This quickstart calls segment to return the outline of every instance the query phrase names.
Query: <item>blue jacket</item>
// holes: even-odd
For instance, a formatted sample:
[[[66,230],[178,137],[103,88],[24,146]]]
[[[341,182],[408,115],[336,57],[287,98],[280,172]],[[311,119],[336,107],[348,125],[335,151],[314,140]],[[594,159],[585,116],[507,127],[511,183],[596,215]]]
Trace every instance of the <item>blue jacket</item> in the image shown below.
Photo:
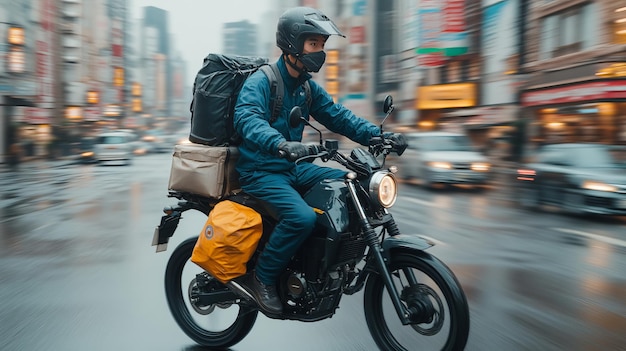
[[[312,77],[306,73],[305,77],[294,78],[289,75],[282,55],[277,63],[284,81],[285,93],[282,110],[277,120],[270,125],[270,89],[269,80],[263,72],[259,70],[247,78],[239,94],[234,113],[234,127],[243,140],[239,147],[240,155],[236,168],[240,173],[256,170],[272,172],[279,172],[290,170],[295,164],[277,156],[279,144],[285,141],[302,141],[304,123],[293,129],[289,125],[289,114],[292,108],[297,105],[302,108],[302,114],[308,121],[309,115],[331,131],[345,136],[362,145],[367,145],[372,136],[380,135],[379,127],[368,121],[357,116],[344,106],[334,103],[333,99],[322,87],[312,80],[309,80],[312,98],[310,112],[306,102],[305,92],[302,85],[305,80]]]

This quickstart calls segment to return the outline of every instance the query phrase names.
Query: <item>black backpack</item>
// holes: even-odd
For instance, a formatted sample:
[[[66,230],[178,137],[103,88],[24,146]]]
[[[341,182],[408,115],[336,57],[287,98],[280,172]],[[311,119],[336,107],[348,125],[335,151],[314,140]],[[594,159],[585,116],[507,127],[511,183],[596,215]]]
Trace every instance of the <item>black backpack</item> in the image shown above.
[[[235,146],[241,143],[241,137],[235,132],[233,124],[234,109],[239,92],[248,76],[260,69],[265,73],[271,84],[271,107],[272,115],[269,123],[274,122],[280,114],[283,105],[284,85],[282,78],[276,64],[269,64],[266,58],[216,54],[210,54],[203,60],[203,66],[196,75],[193,90],[193,99],[190,106],[191,116],[191,129],[189,138],[190,142],[214,146]],[[311,105],[311,95],[309,82],[305,81],[304,87],[307,97],[307,106]]]

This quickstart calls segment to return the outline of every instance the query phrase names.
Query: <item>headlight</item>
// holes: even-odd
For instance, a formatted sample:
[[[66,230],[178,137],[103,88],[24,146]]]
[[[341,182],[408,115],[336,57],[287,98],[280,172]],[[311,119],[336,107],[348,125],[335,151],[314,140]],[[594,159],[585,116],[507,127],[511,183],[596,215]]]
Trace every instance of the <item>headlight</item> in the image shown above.
[[[386,208],[392,207],[395,202],[397,197],[397,186],[395,178],[391,173],[383,172],[377,172],[372,175],[369,187],[370,196],[372,199],[376,199],[379,204]]]
[[[582,187],[582,188],[590,190],[602,191],[607,192],[617,192],[617,187],[601,182],[588,180],[583,182]]]
[[[432,162],[428,162],[428,166],[433,168],[446,169],[451,169],[452,167],[451,163],[447,162],[443,162],[433,161]]]
[[[474,171],[481,172],[485,172],[489,171],[490,167],[490,165],[489,163],[481,162],[475,162],[471,164],[471,169]]]
[[[80,155],[83,157],[92,157],[94,154],[95,153],[91,151],[88,151],[84,152]]]

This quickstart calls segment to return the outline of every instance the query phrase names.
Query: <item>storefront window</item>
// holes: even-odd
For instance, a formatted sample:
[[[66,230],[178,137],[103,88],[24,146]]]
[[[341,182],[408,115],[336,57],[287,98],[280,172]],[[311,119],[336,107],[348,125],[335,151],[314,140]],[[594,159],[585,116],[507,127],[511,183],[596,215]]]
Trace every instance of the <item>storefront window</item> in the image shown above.
[[[615,133],[620,127],[620,119],[616,117],[620,109],[616,103],[604,102],[600,103],[596,103],[566,106],[558,108],[545,108],[538,111],[540,115],[540,139],[547,143],[580,142],[605,143],[611,144],[618,143],[620,137]]]

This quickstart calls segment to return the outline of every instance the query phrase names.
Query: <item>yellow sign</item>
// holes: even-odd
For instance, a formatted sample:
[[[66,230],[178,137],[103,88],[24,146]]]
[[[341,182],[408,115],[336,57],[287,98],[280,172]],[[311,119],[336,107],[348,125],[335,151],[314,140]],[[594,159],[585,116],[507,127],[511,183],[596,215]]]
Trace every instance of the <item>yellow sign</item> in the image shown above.
[[[134,82],[132,85],[132,93],[131,91],[132,96],[141,96],[142,94],[142,86],[140,83]]]
[[[97,91],[88,91],[87,94],[87,103],[90,104],[98,104],[99,102],[99,92]]]
[[[339,92],[339,82],[337,81],[326,81],[326,90],[328,94],[333,95],[333,96],[338,94]]]
[[[15,45],[19,45],[21,46],[25,44],[25,41],[24,28],[20,27],[9,27],[8,31],[7,40],[9,44]]]
[[[330,65],[326,67],[326,79],[329,80],[337,80],[338,78],[339,73],[337,65]]]
[[[140,98],[133,98],[132,101],[132,111],[135,112],[141,112],[142,110],[142,99]]]
[[[325,59],[326,64],[337,64],[339,61],[339,50],[328,50],[326,53],[326,61]]]
[[[476,105],[476,85],[473,83],[455,83],[453,84],[448,84],[425,86],[419,87],[417,91],[416,104],[416,109],[440,109],[449,108],[472,107]]]
[[[113,81],[114,85],[115,86],[119,87],[124,86],[124,69],[119,67],[115,67],[114,70],[114,77]]]
[[[83,119],[82,108],[79,106],[67,106],[65,112],[65,118],[69,120],[75,120],[73,121],[82,120],[82,117]]]

